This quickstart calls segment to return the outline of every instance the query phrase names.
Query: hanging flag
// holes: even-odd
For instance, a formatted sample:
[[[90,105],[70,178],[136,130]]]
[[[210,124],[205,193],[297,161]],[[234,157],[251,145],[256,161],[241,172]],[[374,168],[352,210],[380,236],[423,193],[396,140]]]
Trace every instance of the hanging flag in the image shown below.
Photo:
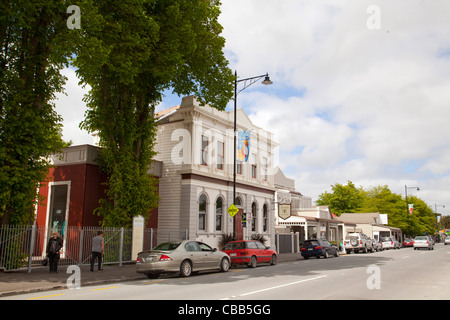
[[[250,151],[250,137],[251,131],[245,131],[243,132],[239,132],[238,135],[238,159],[243,162],[247,162],[248,160],[249,155]]]
[[[408,204],[409,214],[411,215],[413,212],[413,206],[415,205],[411,204]]]

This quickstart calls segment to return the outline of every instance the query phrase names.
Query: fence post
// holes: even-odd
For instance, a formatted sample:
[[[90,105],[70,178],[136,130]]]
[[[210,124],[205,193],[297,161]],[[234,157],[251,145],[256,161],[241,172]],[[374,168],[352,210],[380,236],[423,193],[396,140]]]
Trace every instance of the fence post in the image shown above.
[[[120,240],[119,257],[119,266],[122,267],[123,254],[123,250],[124,234],[124,229],[122,226],[121,228]]]
[[[28,273],[31,273],[32,267],[32,259],[34,251],[35,246],[36,230],[36,226],[34,223],[32,226],[32,230],[30,242],[30,246],[28,260]]]
[[[150,231],[150,250],[153,249],[153,228],[151,228]]]
[[[81,227],[80,234],[79,252],[79,258],[78,265],[81,266],[82,262],[83,247],[84,233],[84,229],[85,228]]]

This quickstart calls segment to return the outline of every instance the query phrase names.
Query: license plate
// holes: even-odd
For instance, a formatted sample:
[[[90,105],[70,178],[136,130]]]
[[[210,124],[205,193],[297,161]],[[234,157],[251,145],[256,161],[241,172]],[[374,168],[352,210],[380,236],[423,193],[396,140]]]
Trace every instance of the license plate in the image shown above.
[[[233,257],[237,255],[236,253],[232,253],[231,252],[230,257]]]
[[[153,261],[153,257],[147,257],[146,259],[145,257],[145,262],[149,262]]]
[[[308,248],[308,251],[312,251],[314,249],[312,248]]]

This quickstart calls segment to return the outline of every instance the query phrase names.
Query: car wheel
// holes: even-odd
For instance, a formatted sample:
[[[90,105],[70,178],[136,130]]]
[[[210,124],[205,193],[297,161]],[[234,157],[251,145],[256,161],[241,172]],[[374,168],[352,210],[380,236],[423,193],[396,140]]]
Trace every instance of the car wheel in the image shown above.
[[[251,260],[248,266],[252,268],[256,268],[257,264],[257,261],[256,256],[252,256],[251,259]]]
[[[325,260],[326,259],[329,258],[329,255],[327,250],[325,250],[324,255]]]
[[[274,254],[273,253],[271,260],[271,265],[276,265],[277,263],[277,256]]]
[[[220,271],[223,272],[227,272],[230,268],[230,263],[228,259],[227,258],[223,258],[221,261],[220,267]]]
[[[185,260],[181,263],[180,268],[180,276],[183,277],[189,277],[192,273],[192,266],[190,262],[191,261]]]
[[[336,250],[335,253],[335,257],[339,257],[339,250]]]

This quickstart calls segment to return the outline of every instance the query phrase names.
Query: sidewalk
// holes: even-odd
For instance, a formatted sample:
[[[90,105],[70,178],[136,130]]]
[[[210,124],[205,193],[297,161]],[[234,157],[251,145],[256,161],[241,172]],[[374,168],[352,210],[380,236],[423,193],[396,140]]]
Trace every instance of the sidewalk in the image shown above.
[[[67,288],[67,280],[73,273],[66,273],[67,266],[59,266],[57,274],[49,273],[48,267],[36,268],[30,274],[26,270],[6,272],[0,272],[0,298],[5,296]],[[143,280],[148,278],[144,275],[136,273],[136,268],[135,264],[125,264],[121,267],[117,265],[105,265],[103,272],[93,271],[95,272],[89,272],[89,266],[81,266],[81,286],[97,285],[104,283],[113,283],[122,281]],[[292,254],[280,254],[278,258],[278,263],[300,260],[303,259],[300,253]]]

